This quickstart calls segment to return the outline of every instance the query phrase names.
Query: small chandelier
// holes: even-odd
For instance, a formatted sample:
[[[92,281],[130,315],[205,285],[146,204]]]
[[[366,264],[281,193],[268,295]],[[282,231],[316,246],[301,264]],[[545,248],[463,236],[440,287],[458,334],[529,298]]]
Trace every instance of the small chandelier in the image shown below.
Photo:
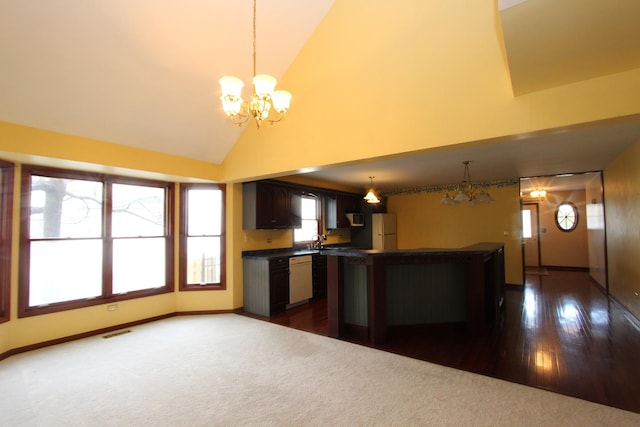
[[[370,176],[370,187],[365,197],[363,198],[370,204],[376,204],[380,203],[380,199],[377,195],[373,187],[373,180],[376,176]]]
[[[443,204],[450,205],[454,205],[465,201],[473,205],[477,204],[494,202],[495,201],[487,192],[483,191],[477,194],[472,183],[469,170],[469,164],[472,162],[467,160],[462,162],[464,166],[464,169],[462,181],[457,185],[457,194],[452,198],[448,193],[439,201]]]
[[[241,79],[231,76],[225,76],[219,79],[222,92],[221,100],[224,112],[231,122],[240,126],[246,122],[252,117],[255,121],[258,129],[264,120],[274,124],[282,119],[289,109],[292,96],[290,92],[282,90],[275,90],[277,80],[272,76],[265,74],[256,75],[256,0],[253,0],[253,81],[254,92],[251,96],[249,101],[245,102],[242,97],[242,90],[244,83]],[[277,118],[268,118],[271,107],[278,114]]]
[[[535,198],[539,198],[541,199],[545,197],[547,193],[546,190],[542,189],[536,189],[530,192],[530,197]]]

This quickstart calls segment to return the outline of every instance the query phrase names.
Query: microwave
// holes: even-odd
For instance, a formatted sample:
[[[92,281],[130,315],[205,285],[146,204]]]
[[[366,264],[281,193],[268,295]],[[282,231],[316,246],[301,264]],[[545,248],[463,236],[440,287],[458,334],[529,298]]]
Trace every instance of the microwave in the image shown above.
[[[346,216],[350,223],[351,227],[360,227],[364,226],[364,217],[362,214],[358,213],[347,213]]]

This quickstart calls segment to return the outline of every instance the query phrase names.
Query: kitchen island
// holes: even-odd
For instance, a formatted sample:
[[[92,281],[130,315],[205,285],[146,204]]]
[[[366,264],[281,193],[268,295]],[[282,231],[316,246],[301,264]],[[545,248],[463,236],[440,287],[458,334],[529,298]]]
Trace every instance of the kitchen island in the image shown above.
[[[390,327],[397,326],[465,322],[470,333],[483,333],[497,322],[503,311],[505,294],[504,247],[503,243],[480,243],[459,249],[370,250],[327,250],[327,303],[329,336],[337,338],[345,337],[347,329],[358,331],[372,343],[377,344],[385,341]]]

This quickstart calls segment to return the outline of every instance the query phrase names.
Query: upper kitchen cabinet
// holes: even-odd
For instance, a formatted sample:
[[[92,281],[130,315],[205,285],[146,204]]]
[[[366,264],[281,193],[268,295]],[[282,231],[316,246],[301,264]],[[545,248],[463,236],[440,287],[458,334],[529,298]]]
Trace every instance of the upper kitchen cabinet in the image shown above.
[[[330,194],[325,197],[325,227],[329,229],[350,228],[350,223],[346,216],[347,213],[355,213],[360,211],[360,201],[361,197],[358,195],[340,193]]]
[[[266,181],[243,183],[243,229],[278,229],[297,228],[301,227],[301,199],[302,191],[297,188],[274,182]]]

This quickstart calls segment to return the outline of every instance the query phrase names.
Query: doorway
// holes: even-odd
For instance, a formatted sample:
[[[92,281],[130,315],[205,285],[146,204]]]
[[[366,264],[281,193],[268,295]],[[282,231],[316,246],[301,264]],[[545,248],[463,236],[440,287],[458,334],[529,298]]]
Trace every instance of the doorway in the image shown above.
[[[523,269],[568,269],[588,272],[592,279],[600,285],[603,289],[607,290],[606,253],[606,232],[605,228],[603,179],[601,171],[546,176],[526,177],[520,179],[520,186],[522,221],[522,248]],[[566,222],[567,216],[562,208],[565,204],[575,209],[571,217],[573,226],[567,226]]]

